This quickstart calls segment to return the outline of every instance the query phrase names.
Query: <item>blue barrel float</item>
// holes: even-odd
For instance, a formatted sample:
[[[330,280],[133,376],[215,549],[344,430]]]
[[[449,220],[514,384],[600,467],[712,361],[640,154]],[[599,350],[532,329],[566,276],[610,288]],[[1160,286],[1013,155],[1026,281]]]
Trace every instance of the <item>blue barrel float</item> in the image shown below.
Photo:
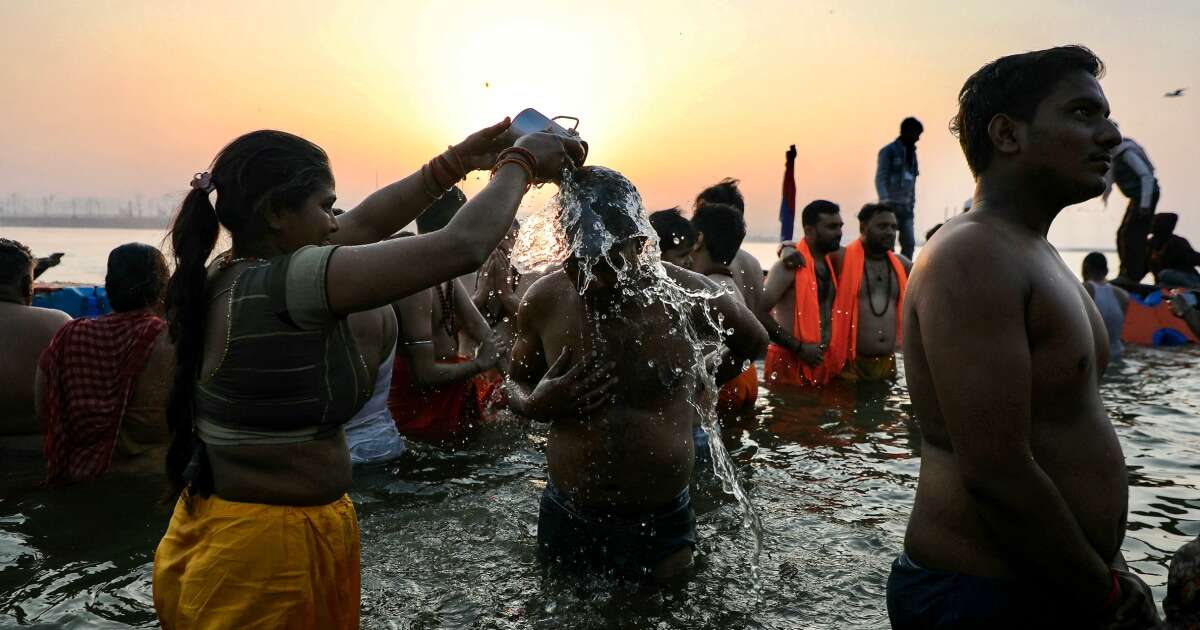
[[[73,318],[95,318],[112,312],[104,286],[87,285],[50,284],[51,285],[36,285],[32,303],[33,306],[55,309],[65,312]]]

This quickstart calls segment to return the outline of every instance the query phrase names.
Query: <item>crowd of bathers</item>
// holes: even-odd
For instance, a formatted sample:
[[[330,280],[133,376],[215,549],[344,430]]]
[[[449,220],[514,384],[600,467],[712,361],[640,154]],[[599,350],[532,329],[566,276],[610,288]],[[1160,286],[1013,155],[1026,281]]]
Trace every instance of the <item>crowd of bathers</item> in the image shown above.
[[[1152,594],[1121,556],[1127,497],[1124,461],[1095,384],[1117,354],[1129,295],[1148,270],[1165,286],[1190,287],[1200,258],[1174,230],[1176,215],[1153,215],[1159,194],[1140,146],[1123,144],[1098,83],[1104,66],[1087,48],[1068,46],[995,59],[965,82],[954,126],[977,186],[972,210],[939,228],[914,266],[912,228],[920,122],[907,117],[896,140],[880,150],[875,184],[879,199],[847,215],[835,201],[816,199],[800,209],[802,237],[782,240],[767,270],[744,248],[746,204],[736,179],[725,179],[699,191],[689,207],[646,213],[634,183],[613,169],[586,164],[587,148],[573,132],[509,133],[509,119],[478,131],[344,213],[339,208],[328,156],[310,141],[281,131],[257,131],[235,138],[194,178],[169,231],[171,262],[155,247],[131,242],[110,252],[104,285],[112,313],[82,319],[30,305],[37,273],[53,265],[14,240],[0,239],[0,300],[8,358],[0,369],[0,431],[6,447],[40,451],[49,487],[86,483],[111,473],[164,473],[175,513],[154,554],[154,605],[163,627],[358,627],[360,581],[358,521],[348,491],[356,466],[392,466],[414,442],[457,449],[500,414],[548,426],[546,483],[539,507],[536,553],[546,565],[646,584],[687,578],[698,536],[688,488],[716,435],[702,427],[706,407],[725,419],[754,413],[760,387],[801,389],[897,380],[901,360],[922,438],[922,470],[910,528],[889,578],[887,608],[895,628],[1062,627],[1151,627],[1160,622]],[[1134,215],[1123,228],[1146,243],[1122,246],[1121,278],[1110,284],[1103,254],[1086,257],[1080,284],[1045,240],[1045,231],[1062,207],[1097,196],[1113,185],[1114,173]],[[518,269],[519,205],[531,186],[559,182],[569,173],[571,199],[554,228],[567,249],[562,260],[541,269]],[[1171,564],[1166,627],[1186,627],[1200,617],[1194,542]],[[1194,293],[1179,291],[1169,303],[1183,323],[1200,333]],[[492,172],[488,184],[468,200],[457,184],[477,169]],[[1125,177],[1114,161],[1124,157],[1139,176]],[[858,229],[843,247],[845,220]],[[703,296],[690,302],[646,296]]]

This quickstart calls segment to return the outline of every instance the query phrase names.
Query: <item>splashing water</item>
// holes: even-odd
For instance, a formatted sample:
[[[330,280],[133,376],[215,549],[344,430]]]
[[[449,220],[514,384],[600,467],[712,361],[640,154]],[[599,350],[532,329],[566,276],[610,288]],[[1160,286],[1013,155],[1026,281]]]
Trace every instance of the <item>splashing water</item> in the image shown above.
[[[577,184],[571,172],[564,172],[558,194],[524,221],[512,252],[512,262],[520,273],[545,272],[563,263],[572,255],[577,259],[581,280],[578,284],[581,296],[595,278],[594,269],[602,262],[617,273],[616,287],[626,300],[646,307],[658,301],[674,314],[679,326],[671,328],[670,335],[684,338],[693,353],[688,368],[700,388],[686,399],[699,416],[708,441],[714,472],[721,482],[723,490],[735,498],[742,513],[742,526],[750,533],[752,544],[749,562],[752,585],[758,600],[762,601],[761,565],[762,539],[761,522],[747,494],[738,479],[734,465],[722,441],[716,408],[719,389],[714,372],[707,369],[710,355],[722,349],[721,337],[733,335],[734,330],[723,325],[723,316],[710,307],[710,302],[729,290],[722,287],[708,291],[688,289],[669,277],[662,263],[657,235],[649,222],[639,193],[628,180],[614,171],[600,167],[590,167],[619,185],[615,200],[612,191],[606,191],[606,205],[619,207],[631,223],[625,234],[619,236],[611,233],[591,207],[596,193]],[[617,247],[631,241],[641,241],[634,260],[626,262]],[[593,313],[585,305],[585,317],[595,324],[595,335],[599,335],[599,321],[609,316],[605,313]],[[684,371],[677,366],[673,371],[678,376]],[[700,322],[695,321],[695,313],[703,314]],[[646,362],[653,368],[654,358]]]

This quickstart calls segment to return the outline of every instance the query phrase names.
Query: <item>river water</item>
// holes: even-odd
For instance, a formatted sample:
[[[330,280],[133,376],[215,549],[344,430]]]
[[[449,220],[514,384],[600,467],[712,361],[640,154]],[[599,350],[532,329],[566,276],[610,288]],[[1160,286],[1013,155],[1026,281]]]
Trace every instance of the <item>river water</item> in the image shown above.
[[[418,446],[396,467],[357,471],[353,493],[362,528],[363,626],[367,628],[682,628],[886,628],[884,587],[890,561],[900,548],[918,472],[919,443],[902,380],[896,384],[852,389],[831,386],[819,394],[764,390],[754,415],[724,425],[729,451],[764,524],[763,602],[757,605],[746,568],[747,541],[737,506],[706,469],[692,485],[701,539],[695,573],[685,584],[651,594],[623,592],[606,583],[580,584],[541,574],[534,556],[538,499],[545,480],[545,430],[510,418],[487,427],[476,442],[453,454]],[[9,457],[0,468],[0,626],[153,627],[155,622],[150,594],[153,550],[168,521],[167,509],[154,503],[162,483],[154,477],[111,478],[88,486],[53,492],[34,487],[28,463]],[[1124,554],[1162,600],[1169,554],[1200,532],[1200,381],[1195,374],[1200,348],[1134,348],[1112,368],[1101,389],[1127,457],[1132,488]]]
[[[818,393],[763,389],[755,413],[723,425],[729,452],[764,525],[763,600],[757,603],[746,568],[748,538],[737,506],[707,469],[698,473],[692,487],[701,539],[694,574],[685,583],[651,593],[629,593],[604,582],[581,584],[542,573],[534,557],[538,498],[545,481],[545,429],[509,417],[487,427],[475,442],[452,454],[417,445],[397,466],[357,470],[353,494],[362,530],[362,627],[411,629],[624,628],[688,629],[761,628],[886,628],[884,586],[891,560],[899,552],[918,474],[919,442],[902,377],[895,385],[831,386]],[[112,477],[93,484],[53,492],[36,487],[35,460],[0,455],[0,627],[155,627],[150,587],[153,551],[167,524],[170,510],[156,503],[163,483],[156,477]],[[1104,379],[1102,393],[1125,452],[1131,484],[1128,534],[1123,547],[1126,558],[1162,600],[1169,555],[1200,531],[1200,348],[1130,348]]]

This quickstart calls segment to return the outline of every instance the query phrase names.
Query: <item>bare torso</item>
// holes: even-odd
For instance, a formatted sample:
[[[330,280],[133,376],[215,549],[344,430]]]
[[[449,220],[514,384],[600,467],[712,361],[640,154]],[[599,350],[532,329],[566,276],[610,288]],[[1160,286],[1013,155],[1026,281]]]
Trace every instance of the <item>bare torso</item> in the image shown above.
[[[698,414],[689,401],[698,386],[692,372],[696,362],[691,346],[677,329],[679,316],[657,301],[649,305],[623,304],[599,319],[592,308],[585,317],[584,299],[560,270],[540,280],[527,294],[528,308],[536,309],[535,325],[546,356],[556,357],[566,347],[575,360],[594,350],[602,360],[616,363],[612,402],[588,417],[558,420],[551,427],[547,453],[549,472],[554,484],[581,507],[634,514],[653,509],[673,500],[688,485],[693,467],[692,425]]]
[[[899,297],[899,281],[891,264],[886,257],[877,259],[866,257],[864,261],[864,274],[859,293],[859,313],[857,335],[857,353],[861,356],[875,357],[895,353],[896,331],[897,301]]]
[[[981,405],[993,406],[1007,394],[1020,402],[1013,407],[1029,410],[1028,448],[1037,467],[1051,480],[1091,547],[1107,562],[1121,549],[1127,503],[1127,475],[1120,445],[1099,396],[1097,381],[1108,361],[1107,339],[1102,319],[1087,293],[1046,240],[980,217],[963,217],[946,225],[924,253],[907,290],[904,326],[906,374],[914,408],[922,433],[920,481],[906,537],[906,550],[919,563],[928,567],[977,575],[1012,577],[1022,572],[1012,553],[1002,548],[980,514],[980,507],[964,486],[963,475],[942,409],[946,406],[935,385],[941,377],[928,358],[934,350],[925,346],[933,330],[923,331],[918,314],[953,324],[955,300],[938,300],[939,313],[923,308],[938,297],[932,288],[965,260],[975,261],[982,270],[964,297],[989,291],[988,279],[1002,273],[1023,288],[1024,306],[1011,305],[1015,312],[1024,311],[1024,322],[1011,322],[1018,328],[1015,343],[1028,345],[1029,390],[994,393],[987,389],[1012,387],[1001,378],[989,383],[979,383]],[[961,356],[947,361],[944,354],[941,371],[954,371],[969,362],[989,362],[990,356]],[[970,417],[961,419],[967,430],[987,432],[991,427],[969,425]],[[979,413],[998,413],[993,409],[979,409]]]
[[[41,355],[59,328],[69,321],[70,317],[61,311],[28,306],[9,302],[0,302],[0,319],[4,324],[0,329],[0,345],[4,357],[0,364],[0,436],[11,435],[41,435],[34,407],[34,390],[38,363]]]

